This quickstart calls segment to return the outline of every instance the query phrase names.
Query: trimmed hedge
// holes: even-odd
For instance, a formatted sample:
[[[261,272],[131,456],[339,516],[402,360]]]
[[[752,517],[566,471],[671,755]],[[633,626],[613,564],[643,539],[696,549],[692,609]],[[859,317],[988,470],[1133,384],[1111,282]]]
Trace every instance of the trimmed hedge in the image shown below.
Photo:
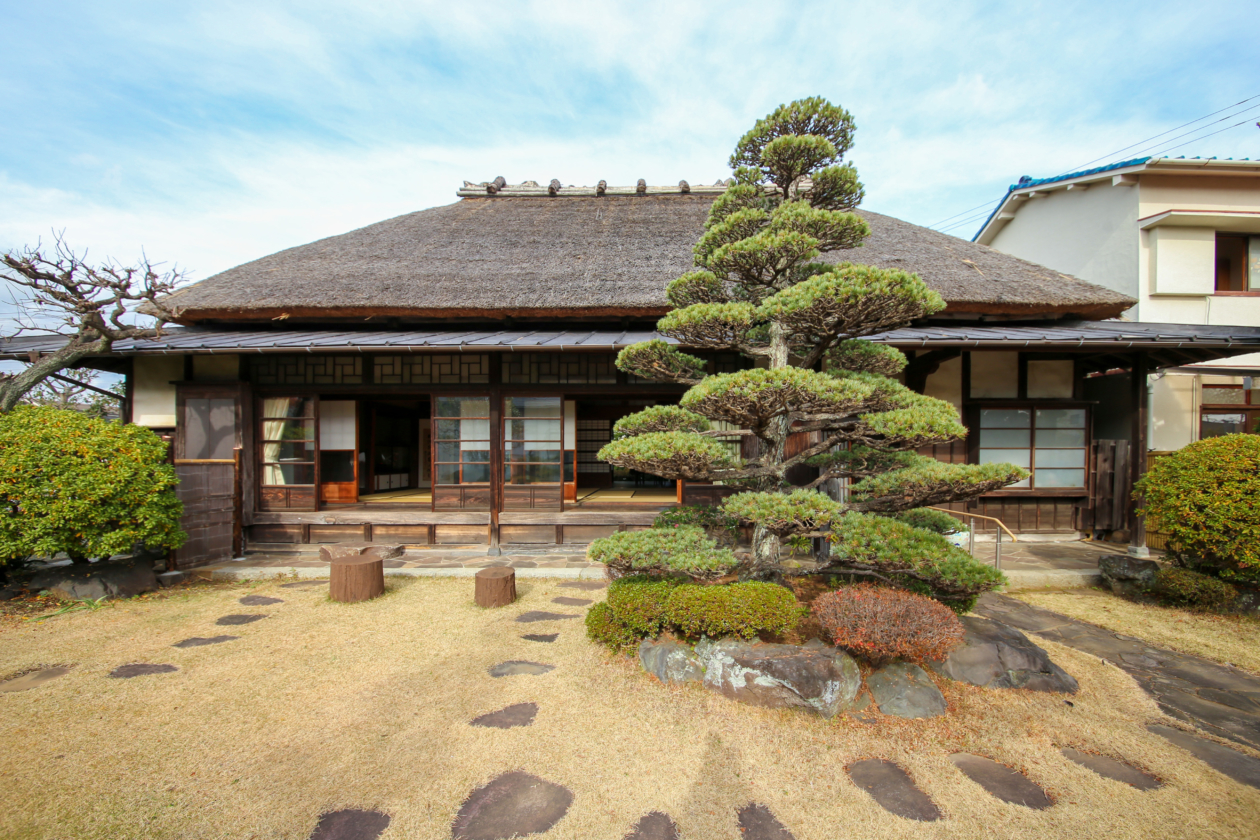
[[[776,584],[760,582],[747,582],[725,585],[707,586],[688,584],[675,587],[668,597],[667,621],[684,636],[719,638],[730,636],[746,639],[752,638],[763,632],[781,635],[795,628],[806,611],[797,601],[791,590]]]
[[[681,583],[677,579],[648,577],[644,575],[619,578],[610,584],[605,602],[618,622],[631,632],[641,637],[658,635],[666,623],[667,605],[671,592]]]
[[[1231,607],[1238,598],[1238,590],[1230,584],[1214,577],[1183,568],[1168,568],[1157,571],[1151,592],[1160,602],[1170,606],[1179,606],[1205,610],[1222,610]]]
[[[929,598],[902,590],[868,584],[855,584],[820,596],[812,603],[812,611],[821,626],[830,634],[835,645],[876,665],[896,659],[919,663],[943,659],[964,638],[964,629],[960,621],[948,607]]]
[[[1185,558],[1187,565],[1210,569],[1223,578],[1246,581],[1260,580],[1260,482],[1260,435],[1235,434],[1201,440],[1171,454],[1154,459],[1146,474],[1136,485],[1135,497],[1143,500],[1142,513],[1156,521],[1168,536],[1170,546]]]
[[[605,646],[617,653],[630,651],[638,644],[640,637],[616,619],[608,603],[600,602],[590,607],[585,618],[586,631],[589,639]]]

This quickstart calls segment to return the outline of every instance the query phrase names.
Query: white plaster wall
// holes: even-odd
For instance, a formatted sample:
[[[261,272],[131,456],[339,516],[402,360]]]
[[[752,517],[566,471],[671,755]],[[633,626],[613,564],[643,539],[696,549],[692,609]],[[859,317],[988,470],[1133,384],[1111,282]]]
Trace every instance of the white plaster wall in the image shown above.
[[[1216,232],[1208,228],[1162,226],[1145,233],[1150,264],[1148,292],[1153,295],[1166,294],[1209,295],[1215,291]]]
[[[1134,297],[1138,297],[1138,245],[1135,231],[1139,206],[1136,186],[1112,186],[1105,182],[1083,191],[1056,190],[1043,197],[1022,201],[1012,220],[1001,229],[991,244],[992,248]]]
[[[1152,381],[1150,387],[1151,399],[1150,412],[1151,420],[1148,445],[1155,451],[1171,451],[1179,449],[1198,439],[1198,408],[1199,376],[1169,374]]]
[[[1260,212],[1260,175],[1231,177],[1174,176],[1142,173],[1137,187],[1139,219],[1171,210],[1214,210]]]
[[[950,402],[959,411],[960,417],[963,397],[962,390],[962,360],[961,356],[941,363],[936,371],[928,376],[925,383],[924,391],[925,395]]]
[[[134,358],[132,420],[137,425],[152,427],[174,427],[176,423],[176,390],[173,382],[184,379],[184,356],[139,356]]]

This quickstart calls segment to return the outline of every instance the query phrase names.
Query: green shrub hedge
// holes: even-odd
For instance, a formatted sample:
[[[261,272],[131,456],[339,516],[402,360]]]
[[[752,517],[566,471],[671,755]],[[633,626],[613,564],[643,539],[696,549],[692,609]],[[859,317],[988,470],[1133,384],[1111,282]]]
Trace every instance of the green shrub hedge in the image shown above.
[[[614,652],[629,652],[639,643],[640,637],[616,619],[608,603],[600,602],[590,607],[585,618],[586,629],[588,638],[597,643],[604,645]]]
[[[1201,440],[1171,454],[1154,459],[1145,476],[1136,484],[1135,495],[1143,501],[1142,513],[1157,523],[1168,536],[1169,543],[1189,567],[1209,569],[1223,578],[1244,581],[1260,581],[1260,480],[1260,435],[1237,434]]]
[[[673,590],[679,585],[680,581],[672,578],[657,578],[640,575],[620,578],[609,585],[606,603],[616,620],[631,632],[640,637],[654,636],[659,634],[666,622],[667,603]]]
[[[1157,571],[1151,592],[1160,602],[1170,606],[1180,606],[1206,610],[1221,610],[1231,607],[1238,597],[1238,590],[1228,583],[1211,576],[1183,568],[1168,568]]]
[[[718,638],[730,636],[746,639],[752,638],[763,632],[781,635],[795,628],[806,610],[797,601],[791,590],[775,584],[760,582],[747,582],[708,586],[689,584],[675,587],[668,597],[667,622],[682,635],[692,638],[703,636]]]

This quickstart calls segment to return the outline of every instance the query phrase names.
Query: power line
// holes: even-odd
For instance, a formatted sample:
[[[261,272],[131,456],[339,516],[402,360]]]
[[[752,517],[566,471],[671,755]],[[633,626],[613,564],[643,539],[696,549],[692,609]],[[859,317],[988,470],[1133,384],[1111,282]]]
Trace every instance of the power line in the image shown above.
[[[1255,115],[1253,115],[1235,124],[1203,136],[1195,138],[1179,145],[1157,152],[1154,156],[1160,156],[1165,154],[1170,151],[1174,150],[1206,138],[1245,124],[1250,122]]]
[[[1256,109],[1260,108],[1260,104],[1242,110],[1223,118],[1214,121],[1208,124],[1197,128],[1176,137],[1170,138],[1167,142],[1180,139],[1193,134],[1224,121],[1232,118],[1249,111],[1256,111]],[[1221,132],[1219,131],[1196,138],[1179,145],[1183,146],[1196,141]],[[1241,122],[1245,123],[1250,121],[1251,117],[1249,116]],[[1223,130],[1241,125],[1243,123],[1239,123],[1233,126],[1230,126]],[[1152,156],[1164,153],[1162,152],[1158,152],[1156,153],[1152,153]],[[1173,148],[1180,148],[1180,146],[1174,146]]]

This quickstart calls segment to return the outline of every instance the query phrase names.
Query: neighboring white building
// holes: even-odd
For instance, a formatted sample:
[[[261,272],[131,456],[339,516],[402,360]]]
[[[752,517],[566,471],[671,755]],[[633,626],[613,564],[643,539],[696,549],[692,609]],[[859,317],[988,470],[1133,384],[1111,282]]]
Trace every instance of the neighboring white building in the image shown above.
[[[1047,179],[1020,178],[975,236],[974,241],[1134,297],[1140,302],[1124,315],[1128,320],[1157,323],[1260,326],[1260,159],[1142,158]],[[1203,437],[1241,431],[1256,432],[1260,419],[1260,353],[1197,366],[1188,365],[1151,378],[1149,446],[1155,450],[1174,450]]]

